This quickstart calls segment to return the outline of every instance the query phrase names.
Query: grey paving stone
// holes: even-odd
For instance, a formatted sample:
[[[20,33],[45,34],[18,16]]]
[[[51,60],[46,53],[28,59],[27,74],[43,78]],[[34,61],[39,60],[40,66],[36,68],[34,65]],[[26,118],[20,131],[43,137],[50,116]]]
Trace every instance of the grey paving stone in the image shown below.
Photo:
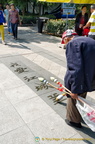
[[[24,123],[20,116],[19,115],[13,107],[14,106],[9,106],[5,107],[1,109],[0,110],[0,135],[1,135],[15,129],[23,125],[24,125]]]
[[[63,60],[57,60],[56,58],[51,61],[53,61],[62,66],[66,68],[67,66],[66,62]]]
[[[46,71],[46,70],[41,71],[37,71],[37,72],[33,70],[33,65],[34,65],[35,70],[37,66],[39,68],[37,69],[41,68],[41,70],[43,69],[40,67],[39,67],[36,65],[32,63],[30,67],[29,68],[29,64],[28,66],[24,65],[28,63],[23,64],[22,62],[18,61],[16,62],[16,60],[14,61],[20,65],[22,66],[20,67],[25,67],[30,71],[19,74],[16,72],[13,71],[17,68],[11,67],[10,67],[10,63],[8,63],[6,64],[6,61],[4,62],[15,74],[16,75],[26,84],[31,88],[38,94],[40,95],[44,93],[48,92],[48,90],[44,90],[44,89],[40,91],[36,91],[35,87],[40,85],[41,83],[40,84],[39,80],[35,79],[28,82],[26,82],[28,81],[24,79],[25,76],[29,77],[28,78],[32,76],[32,77],[35,76],[46,77],[46,79],[48,75],[48,80],[50,78],[51,74]],[[49,90],[50,91],[52,91],[51,87]],[[26,60],[25,58],[24,61]],[[31,67],[32,69],[30,69]]]
[[[11,104],[5,95],[4,91],[0,89],[0,109],[1,109],[7,106],[10,106]]]
[[[45,58],[52,59],[52,61],[56,62],[57,64],[57,60],[58,61],[61,60],[59,61],[63,61],[62,65],[66,66],[65,62],[66,63],[66,59],[64,62],[64,58],[63,57],[53,53],[49,51],[42,48],[41,47],[41,50],[39,46],[32,45],[34,44],[30,45],[28,43],[29,47],[31,47],[31,50],[34,52],[39,53],[39,55],[41,55],[45,57]],[[58,63],[58,64],[62,64],[60,63]],[[24,45],[26,45],[25,43]],[[32,49],[32,47],[33,47],[33,48]],[[64,54],[64,51],[63,52]]]
[[[53,99],[49,98],[48,96],[52,95],[52,97],[54,93],[56,93],[60,95],[62,93],[56,90],[53,91],[45,94],[39,95],[52,109],[64,119],[66,118],[66,109],[67,101],[67,97],[65,97],[62,99],[64,100],[58,103],[54,102]]]
[[[25,72],[18,74],[18,72],[15,72],[16,75],[24,82],[26,83],[24,84],[28,84],[27,85],[36,81],[38,81],[36,77],[38,77],[39,76],[37,72],[30,70],[32,71],[26,72]],[[28,80],[29,77],[29,82]]]
[[[38,54],[41,55],[45,57],[46,58],[51,59],[49,60],[54,59],[54,54],[52,57],[51,53],[41,52]]]
[[[35,53],[40,52],[42,51],[43,50],[39,48],[39,47],[32,44],[32,45],[28,43],[27,46],[25,42],[24,44],[22,43],[21,45],[21,40],[18,42],[20,42],[19,46],[20,45],[22,46],[21,47],[33,50],[33,52],[37,52]]]
[[[21,60],[22,62],[33,70],[37,72],[42,70],[43,69],[39,66],[38,66],[34,63],[24,57],[21,57]]]
[[[13,105],[15,104],[26,100],[37,96],[37,94],[33,91],[26,85],[22,86],[17,88],[6,90],[5,93],[6,96]]]
[[[78,129],[77,132],[82,136],[84,137],[82,138],[88,138],[90,140],[86,143],[90,144],[88,143],[93,144],[94,144],[95,140],[95,132],[94,132],[83,122],[82,124],[83,128],[79,131]]]
[[[34,134],[40,137],[40,142],[43,142],[43,140],[45,144],[59,144],[63,141],[62,138],[69,138],[76,134],[76,131],[72,128],[66,125],[66,124],[61,117],[54,112],[53,113],[43,116],[40,118],[31,122],[32,123],[28,123],[29,128],[31,129]],[[58,137],[59,139],[57,142]]]
[[[24,61],[21,61],[21,57],[23,56],[15,56],[13,57],[2,58],[0,59],[3,64],[4,64],[10,69],[14,72],[15,69],[16,71],[16,68],[22,67],[23,68],[27,68],[27,71],[34,71],[31,69],[22,62]],[[17,65],[12,66],[12,64],[19,64],[16,66]]]
[[[23,83],[19,78],[15,76],[16,75],[12,73],[4,64],[0,64],[0,69],[1,67],[0,74],[0,88],[3,89],[8,89],[23,85]]]
[[[35,137],[28,128],[29,127],[24,126],[22,127],[21,127],[8,133],[1,136],[0,137],[0,144],[35,144],[38,142],[35,141]]]
[[[10,54],[6,54],[2,55],[1,53],[0,58],[9,57],[12,55]]]
[[[18,104],[15,105],[15,107],[17,111],[25,122],[26,123],[28,123],[41,117],[49,114],[50,113],[54,112],[53,111],[41,98],[37,97],[33,98],[24,102],[22,102]]]
[[[86,143],[90,144],[92,143],[88,140],[92,140],[91,139],[87,137],[83,138],[81,135],[77,134],[76,134],[72,137],[68,138],[64,138],[65,141],[60,144],[88,144]]]

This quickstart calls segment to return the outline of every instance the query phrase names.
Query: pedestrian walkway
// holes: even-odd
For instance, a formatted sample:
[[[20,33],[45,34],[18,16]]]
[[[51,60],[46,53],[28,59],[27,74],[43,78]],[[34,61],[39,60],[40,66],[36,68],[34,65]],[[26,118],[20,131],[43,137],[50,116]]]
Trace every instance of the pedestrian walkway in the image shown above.
[[[5,34],[7,45],[0,44],[0,144],[59,144],[94,144],[94,137],[95,133],[90,130],[83,122],[83,129],[75,129],[69,126],[65,123],[66,105],[67,101],[65,96],[63,101],[57,104],[56,104],[52,98],[56,95],[62,93],[50,87],[46,88],[41,87],[41,83],[38,81],[37,77],[43,77],[50,81],[50,77],[53,76],[55,77],[63,83],[64,76],[66,71],[66,67],[65,50],[59,47],[61,39],[53,36],[49,36],[44,34],[37,33],[37,27],[19,27],[19,38],[16,42],[11,36],[6,33]],[[95,92],[88,94],[88,99],[94,102],[95,98]]]

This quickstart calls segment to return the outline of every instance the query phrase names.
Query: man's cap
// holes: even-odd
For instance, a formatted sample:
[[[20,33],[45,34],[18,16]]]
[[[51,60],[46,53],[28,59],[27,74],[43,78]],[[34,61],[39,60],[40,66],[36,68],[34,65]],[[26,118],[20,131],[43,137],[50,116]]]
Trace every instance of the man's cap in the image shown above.
[[[94,4],[90,6],[91,9],[95,9],[95,4]]]
[[[65,37],[69,37],[74,35],[78,35],[77,34],[74,30],[70,29],[66,30],[62,35],[62,44],[64,44],[64,39]]]

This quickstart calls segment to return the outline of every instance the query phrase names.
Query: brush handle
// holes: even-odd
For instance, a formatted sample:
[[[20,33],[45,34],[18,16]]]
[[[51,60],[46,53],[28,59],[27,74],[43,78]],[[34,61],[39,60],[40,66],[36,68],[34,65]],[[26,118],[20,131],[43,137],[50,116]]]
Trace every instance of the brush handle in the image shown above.
[[[60,89],[57,87],[56,87],[50,83],[47,84],[54,88],[58,90]],[[71,94],[66,91],[64,91],[65,93],[70,95]]]
[[[69,94],[72,93],[71,91],[64,86],[62,84],[62,86],[65,90],[69,92]]]

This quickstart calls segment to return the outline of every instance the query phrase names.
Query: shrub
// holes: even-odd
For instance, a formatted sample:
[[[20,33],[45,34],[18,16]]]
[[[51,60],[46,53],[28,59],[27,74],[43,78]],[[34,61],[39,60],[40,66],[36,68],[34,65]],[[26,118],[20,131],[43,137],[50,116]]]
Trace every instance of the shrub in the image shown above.
[[[56,19],[56,17],[52,14],[46,14],[48,15],[44,14],[46,15],[42,15],[42,17],[46,17],[50,19]]]
[[[52,33],[54,35],[60,35],[67,29],[69,28],[72,29],[70,28],[74,29],[74,25],[75,21],[73,20],[64,20],[60,19],[58,20],[48,20],[45,27],[45,31],[48,33]]]
[[[30,16],[32,15],[28,16],[20,16],[21,18],[22,23],[25,24],[30,24],[34,23],[35,25],[36,21],[36,17],[34,16]]]

